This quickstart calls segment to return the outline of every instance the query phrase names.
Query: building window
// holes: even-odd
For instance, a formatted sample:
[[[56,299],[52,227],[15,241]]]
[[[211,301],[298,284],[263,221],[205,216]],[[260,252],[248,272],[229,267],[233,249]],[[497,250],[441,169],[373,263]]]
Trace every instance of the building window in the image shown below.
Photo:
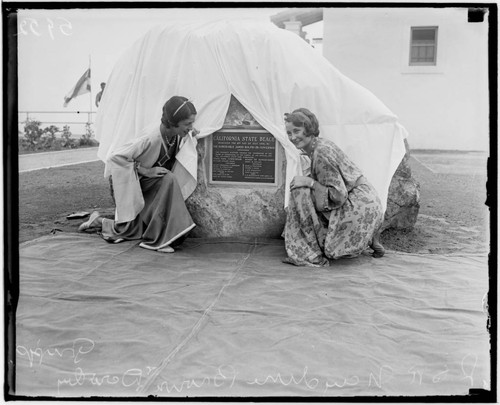
[[[437,55],[437,35],[438,27],[412,27],[411,30],[410,59],[409,65],[436,65]]]

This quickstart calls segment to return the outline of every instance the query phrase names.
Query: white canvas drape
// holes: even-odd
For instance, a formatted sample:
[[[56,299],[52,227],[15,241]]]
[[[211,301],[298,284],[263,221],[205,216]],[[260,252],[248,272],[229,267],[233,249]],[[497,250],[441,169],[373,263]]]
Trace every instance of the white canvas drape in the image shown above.
[[[250,112],[257,121],[277,139],[284,148],[287,160],[286,191],[293,176],[301,173],[298,150],[287,139],[282,114],[304,106],[317,115],[320,125],[320,136],[334,141],[351,157],[378,191],[385,209],[390,181],[394,172],[405,153],[404,138],[408,135],[393,113],[369,91],[342,74],[303,40],[293,33],[278,28],[272,24],[241,20],[200,23],[177,23],[154,28],[128,50],[117,63],[107,83],[96,119],[96,136],[100,143],[98,157],[104,161],[113,149],[139,136],[145,127],[160,124],[161,110],[166,100],[175,94],[191,98],[199,113],[195,125],[201,131],[198,137],[207,137],[222,127],[232,94]],[[185,196],[193,191],[196,183],[195,140],[189,138],[184,150],[178,157],[184,175],[191,179],[185,189]]]

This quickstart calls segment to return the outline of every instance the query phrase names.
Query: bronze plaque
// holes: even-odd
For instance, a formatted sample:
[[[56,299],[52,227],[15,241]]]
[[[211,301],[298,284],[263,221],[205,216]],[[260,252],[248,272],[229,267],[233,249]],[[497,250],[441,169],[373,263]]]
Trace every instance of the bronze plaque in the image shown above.
[[[245,130],[227,129],[216,132],[212,135],[211,166],[211,182],[218,183],[251,183],[276,184],[276,140],[273,135],[264,130]]]

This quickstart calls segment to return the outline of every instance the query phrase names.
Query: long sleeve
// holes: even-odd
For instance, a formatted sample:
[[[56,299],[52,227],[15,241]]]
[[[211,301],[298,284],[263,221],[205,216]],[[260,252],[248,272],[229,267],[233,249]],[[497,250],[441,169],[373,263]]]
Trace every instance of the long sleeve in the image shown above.
[[[315,173],[317,178],[315,178],[316,182],[313,189],[313,193],[316,209],[321,212],[328,211],[341,207],[347,199],[348,195],[348,191],[340,174],[337,168],[333,166],[329,167],[324,166],[322,170],[318,173]]]
[[[144,201],[137,172],[135,166],[135,162],[139,162],[146,167],[151,167],[157,159],[159,152],[159,146],[155,140],[150,137],[143,137],[132,143],[124,145],[111,155],[108,161],[112,178],[116,204],[115,219],[118,223],[131,221],[140,213],[144,206]]]
[[[342,158],[334,145],[318,141],[318,145],[313,156],[313,163],[311,169],[311,176],[316,182],[313,189],[313,195],[316,209],[321,212],[330,211],[339,208],[344,204],[348,197],[349,187],[346,183],[346,177],[359,176],[355,173],[348,173],[343,171],[339,164]]]

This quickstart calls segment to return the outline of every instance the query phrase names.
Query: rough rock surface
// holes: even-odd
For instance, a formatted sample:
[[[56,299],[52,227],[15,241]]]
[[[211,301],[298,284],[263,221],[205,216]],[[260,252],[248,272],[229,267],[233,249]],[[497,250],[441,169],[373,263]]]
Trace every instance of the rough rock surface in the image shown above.
[[[420,185],[413,177],[409,163],[410,155],[410,147],[405,139],[406,153],[396,171],[391,181],[389,189],[388,202],[384,222],[382,228],[383,230],[391,228],[408,230],[412,229],[416,222],[420,206]]]
[[[277,238],[281,235],[286,217],[284,208],[284,183],[286,167],[284,153],[282,147],[278,146],[279,160],[281,168],[276,174],[279,186],[240,185],[242,186],[214,185],[208,183],[208,163],[207,150],[208,142],[205,138],[200,140],[197,147],[198,153],[198,184],[192,195],[187,199],[186,204],[197,226],[190,234],[194,237],[206,237]]]

